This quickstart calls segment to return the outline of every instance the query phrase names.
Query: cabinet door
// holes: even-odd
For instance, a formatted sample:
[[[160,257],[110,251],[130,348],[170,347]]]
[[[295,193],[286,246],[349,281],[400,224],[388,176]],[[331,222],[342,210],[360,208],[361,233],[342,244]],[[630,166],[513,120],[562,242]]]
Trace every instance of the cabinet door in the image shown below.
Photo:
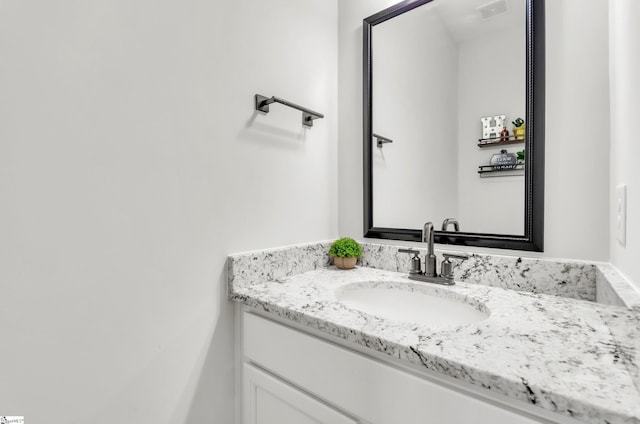
[[[254,366],[245,363],[243,369],[244,377],[243,424],[357,424],[357,422],[316,399]]]

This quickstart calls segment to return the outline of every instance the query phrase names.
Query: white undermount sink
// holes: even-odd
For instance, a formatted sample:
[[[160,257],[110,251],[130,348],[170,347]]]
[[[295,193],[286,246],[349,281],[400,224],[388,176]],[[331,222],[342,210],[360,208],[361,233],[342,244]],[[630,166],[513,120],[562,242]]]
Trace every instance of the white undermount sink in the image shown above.
[[[353,283],[339,288],[336,292],[336,299],[348,308],[359,311],[382,318],[398,321],[422,324],[439,328],[460,326],[484,320],[489,317],[490,311],[480,303],[472,304],[471,300],[446,289],[408,283],[393,283],[387,284],[376,282],[365,282],[363,283]]]

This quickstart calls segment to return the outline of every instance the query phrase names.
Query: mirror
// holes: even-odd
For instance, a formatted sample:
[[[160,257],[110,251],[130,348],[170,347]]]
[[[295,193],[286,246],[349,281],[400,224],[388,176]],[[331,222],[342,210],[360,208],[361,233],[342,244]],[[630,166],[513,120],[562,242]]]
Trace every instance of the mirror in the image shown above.
[[[364,112],[364,237],[414,241],[420,241],[423,222],[430,221],[439,229],[445,219],[453,217],[459,224],[459,232],[451,225],[435,234],[436,243],[538,251],[543,251],[544,187],[544,0],[406,0],[364,19]],[[519,118],[525,122],[520,128],[525,134],[515,133],[512,122]]]

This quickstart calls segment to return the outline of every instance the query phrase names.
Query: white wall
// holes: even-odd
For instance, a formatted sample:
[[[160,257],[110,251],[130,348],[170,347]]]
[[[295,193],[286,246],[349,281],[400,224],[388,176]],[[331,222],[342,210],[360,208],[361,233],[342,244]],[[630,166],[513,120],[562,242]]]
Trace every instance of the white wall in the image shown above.
[[[81,422],[229,423],[233,421],[233,315],[225,296],[225,258],[228,253],[337,236],[339,200],[340,235],[362,235],[362,18],[393,4],[395,0],[314,1],[250,0],[223,3],[197,0],[183,2],[104,0],[25,0],[0,3],[0,328],[4,347],[0,352],[2,413],[26,416],[29,422],[66,423]],[[547,1],[547,133],[546,256],[606,261],[609,253],[609,172],[606,2]],[[628,20],[613,33],[614,117],[611,187],[624,180],[629,186],[629,229],[626,249],[612,246],[612,261],[638,282],[632,259],[638,255],[637,191],[632,138],[618,136],[638,108],[637,60],[627,62],[637,50],[637,31],[629,23],[638,12],[633,0],[627,0],[613,11]],[[256,93],[285,97],[326,114],[311,130],[302,129],[298,112],[274,104],[268,116],[253,113],[252,95]]]
[[[547,67],[546,136],[545,238],[545,252],[540,256],[603,261],[609,258],[609,195],[608,52],[607,40],[608,24],[607,1],[592,1],[587,8],[581,0],[555,0],[546,2]],[[362,177],[361,62],[362,58],[361,21],[365,17],[387,6],[392,2],[362,0],[340,2],[340,92],[339,96],[340,122],[339,170],[340,174],[339,213],[340,220],[339,227],[342,234],[362,234]],[[420,182],[420,191],[427,194],[430,182]]]
[[[609,222],[609,136],[608,37],[608,1],[588,1],[588,6],[581,0],[546,1],[546,35],[547,55],[546,94],[545,251],[549,256],[576,259],[607,261],[609,257],[609,227],[604,223]]]
[[[348,0],[338,2],[339,14],[339,79],[338,99],[339,109],[339,132],[338,159],[339,188],[338,193],[339,217],[339,233],[344,236],[361,237],[364,231],[363,216],[363,167],[362,98],[363,94],[362,89],[362,23],[363,19],[397,2],[393,0]]]
[[[3,414],[25,415],[28,423],[232,423],[234,419],[234,349],[232,308],[225,295],[227,253],[333,237],[337,236],[337,1],[244,0],[236,2],[123,0],[0,1],[0,331],[3,347],[0,351],[0,406]],[[300,113],[276,104],[266,116],[253,113],[253,94],[277,95],[327,114],[309,130],[302,129]]]
[[[640,3],[636,0],[610,0],[610,72],[611,94],[611,205],[610,209],[611,219],[611,262],[640,288],[640,269],[637,262],[640,257],[640,169],[637,162],[640,155],[640,145],[634,129],[640,116],[640,34],[637,22],[640,17]],[[622,184],[627,185],[627,232],[625,246],[618,243],[616,236],[616,211],[615,188]]]
[[[458,216],[457,197],[453,195],[457,190],[457,77],[458,61],[457,46],[440,17],[434,14],[430,4],[409,13],[376,25],[373,31],[373,94],[373,133],[392,138],[395,142],[378,149],[374,138],[372,145],[374,227],[412,228],[426,216],[431,216],[439,223],[446,218]],[[426,194],[422,183],[436,179],[440,182]],[[409,63],[414,66],[398,66]]]

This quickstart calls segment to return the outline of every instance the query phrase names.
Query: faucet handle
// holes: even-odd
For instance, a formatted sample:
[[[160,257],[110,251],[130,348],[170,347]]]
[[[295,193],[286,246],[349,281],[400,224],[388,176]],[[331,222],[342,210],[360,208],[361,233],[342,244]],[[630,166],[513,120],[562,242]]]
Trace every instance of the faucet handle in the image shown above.
[[[443,253],[443,258],[444,256],[445,260],[451,259],[455,259],[464,260],[469,259],[470,255],[466,254],[457,254],[447,253]]]
[[[398,253],[406,253],[415,255],[411,259],[411,267],[409,273],[412,274],[422,274],[422,266],[420,256],[419,258],[420,251],[413,249],[409,248],[407,249],[398,249]]]
[[[465,260],[469,258],[469,255],[463,254],[459,254],[443,253],[444,259],[441,264],[441,276],[448,279],[452,280],[454,275],[453,276],[453,271],[455,267],[455,263],[450,260],[453,259]]]

